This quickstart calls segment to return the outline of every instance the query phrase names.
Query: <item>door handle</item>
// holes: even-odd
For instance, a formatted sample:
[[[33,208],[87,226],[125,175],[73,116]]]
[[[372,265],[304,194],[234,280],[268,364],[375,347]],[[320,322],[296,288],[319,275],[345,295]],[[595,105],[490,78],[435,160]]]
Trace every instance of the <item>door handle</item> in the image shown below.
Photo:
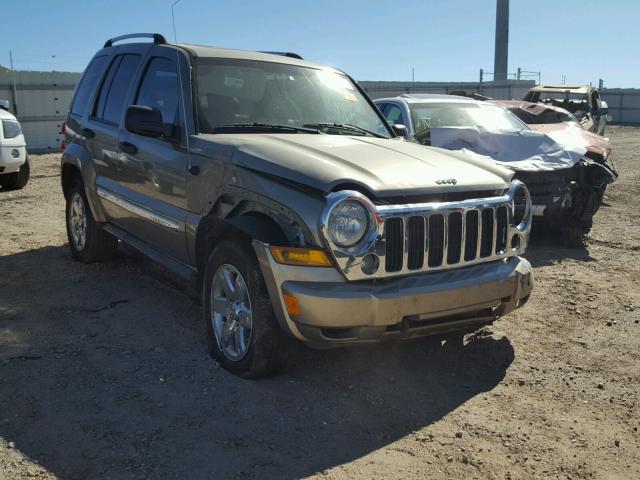
[[[188,168],[189,173],[194,176],[199,174],[200,172],[200,167],[196,165],[193,165]]]
[[[129,142],[124,141],[119,143],[119,147],[122,152],[129,154],[135,154],[138,152],[138,148],[133,144]]]
[[[87,138],[92,138],[95,136],[95,132],[92,130],[88,128],[83,128],[82,131],[81,130],[83,136]]]

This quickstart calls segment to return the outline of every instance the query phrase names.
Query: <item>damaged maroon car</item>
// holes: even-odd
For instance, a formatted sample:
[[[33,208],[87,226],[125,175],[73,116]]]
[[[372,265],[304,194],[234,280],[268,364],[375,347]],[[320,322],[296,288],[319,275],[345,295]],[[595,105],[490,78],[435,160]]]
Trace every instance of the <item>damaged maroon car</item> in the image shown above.
[[[584,129],[578,119],[570,112],[562,108],[552,105],[513,100],[491,100],[490,102],[506,107],[509,111],[518,117],[532,129],[546,134],[560,144],[579,144],[586,149],[585,156],[599,163],[603,164],[615,174],[616,179],[618,175],[611,159],[612,146],[608,138],[594,133]]]
[[[565,243],[571,246],[583,245],[585,236],[592,227],[594,216],[601,205],[606,186],[617,178],[617,173],[606,163],[603,151],[601,160],[592,159],[579,126],[574,126],[571,130],[560,128],[550,134],[531,128],[502,105],[456,95],[407,94],[392,98],[379,99],[374,101],[390,124],[404,125],[410,138],[425,145],[460,151],[468,155],[483,158],[515,171],[514,177],[526,183],[531,193],[534,223],[561,232]]]

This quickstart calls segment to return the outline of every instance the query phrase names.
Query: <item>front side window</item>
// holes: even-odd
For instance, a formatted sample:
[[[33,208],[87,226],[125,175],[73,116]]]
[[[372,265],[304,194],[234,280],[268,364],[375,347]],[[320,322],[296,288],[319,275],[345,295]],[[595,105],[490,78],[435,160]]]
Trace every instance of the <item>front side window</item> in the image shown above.
[[[125,105],[126,97],[136,71],[140,62],[140,55],[127,54],[116,56],[109,69],[102,85],[94,111],[94,117],[114,125],[118,124]]]
[[[297,128],[313,125],[337,124],[354,126],[381,136],[390,137],[390,132],[375,110],[347,76],[331,71],[307,67],[258,61],[230,59],[200,59],[197,65],[197,103],[199,115],[199,128],[202,133],[215,133],[218,128],[233,124],[276,124]],[[352,129],[348,134],[367,134]],[[339,133],[328,129],[325,133]]]
[[[178,124],[178,120],[179,88],[178,83],[177,70],[174,62],[168,59],[161,57],[156,57],[150,61],[144,76],[134,103],[138,105],[144,105],[158,109],[162,114],[163,122],[169,124]]]

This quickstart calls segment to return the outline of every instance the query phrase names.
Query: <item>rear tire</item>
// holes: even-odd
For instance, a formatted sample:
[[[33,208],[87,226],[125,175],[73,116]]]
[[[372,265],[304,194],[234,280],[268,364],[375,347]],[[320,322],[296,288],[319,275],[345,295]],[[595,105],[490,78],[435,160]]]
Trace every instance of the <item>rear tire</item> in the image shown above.
[[[235,239],[224,241],[214,248],[208,259],[204,274],[203,285],[203,311],[207,334],[207,342],[210,355],[226,370],[241,377],[251,379],[263,378],[277,373],[282,365],[281,357],[285,341],[283,332],[276,319],[263,277],[254,251],[246,240]]]
[[[28,182],[30,177],[30,166],[28,156],[18,172],[7,174],[0,175],[0,184],[4,189],[11,190],[16,190],[24,188]]]
[[[66,196],[66,222],[69,246],[73,257],[85,263],[90,263],[109,260],[114,257],[118,244],[118,240],[102,228],[94,219],[86,197],[83,185],[80,181],[76,181],[69,189]]]

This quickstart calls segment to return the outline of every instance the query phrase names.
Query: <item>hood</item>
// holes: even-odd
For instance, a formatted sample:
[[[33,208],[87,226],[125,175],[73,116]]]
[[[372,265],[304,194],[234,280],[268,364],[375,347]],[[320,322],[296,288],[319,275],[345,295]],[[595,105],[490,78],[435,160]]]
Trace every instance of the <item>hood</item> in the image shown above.
[[[567,141],[571,144],[576,143],[590,152],[607,157],[610,153],[612,149],[611,144],[608,138],[596,134],[588,131],[577,125],[562,123],[557,124],[543,124],[529,125],[532,129],[546,134],[563,146]]]
[[[239,166],[287,179],[327,192],[342,184],[357,184],[377,196],[382,196],[505,189],[514,173],[484,159],[421,145],[399,139],[386,139],[370,137],[317,134],[255,134],[201,134],[194,138],[195,153],[211,156],[222,149],[230,156],[231,162]],[[440,184],[435,182],[446,179],[455,179],[456,184]]]
[[[531,130],[489,130],[479,127],[437,127],[430,130],[432,145],[453,150],[463,151],[468,154],[490,159],[498,164],[515,171],[548,171],[569,168],[583,158],[586,150],[579,142],[573,142],[569,145],[561,145],[544,133]]]

